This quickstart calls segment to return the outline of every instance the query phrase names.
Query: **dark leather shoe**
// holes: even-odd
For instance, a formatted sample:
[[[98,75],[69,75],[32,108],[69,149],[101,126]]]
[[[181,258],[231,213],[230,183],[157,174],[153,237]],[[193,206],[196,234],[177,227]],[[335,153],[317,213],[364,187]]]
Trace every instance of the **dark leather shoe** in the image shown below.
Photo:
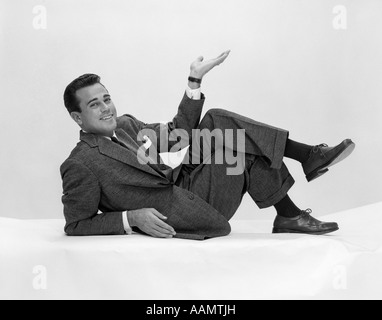
[[[348,139],[335,147],[329,147],[325,144],[320,145],[313,148],[309,159],[303,164],[303,168],[307,178],[308,182],[310,182],[316,179],[329,171],[328,168],[342,161],[352,154],[355,148],[355,144],[352,140]]]
[[[330,223],[322,222],[316,219],[311,216],[312,210],[309,209],[305,211],[302,211],[301,215],[295,218],[288,218],[282,217],[278,215],[274,223],[273,234],[286,233],[297,233],[315,235],[322,235],[337,231],[340,229],[337,223]]]

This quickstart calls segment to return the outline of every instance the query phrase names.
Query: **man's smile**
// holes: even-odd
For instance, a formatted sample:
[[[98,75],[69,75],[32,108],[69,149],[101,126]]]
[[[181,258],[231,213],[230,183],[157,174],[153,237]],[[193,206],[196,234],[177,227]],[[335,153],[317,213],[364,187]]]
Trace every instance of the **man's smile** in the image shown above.
[[[106,121],[110,120],[114,118],[114,114],[111,114],[104,116],[99,119],[102,121]]]

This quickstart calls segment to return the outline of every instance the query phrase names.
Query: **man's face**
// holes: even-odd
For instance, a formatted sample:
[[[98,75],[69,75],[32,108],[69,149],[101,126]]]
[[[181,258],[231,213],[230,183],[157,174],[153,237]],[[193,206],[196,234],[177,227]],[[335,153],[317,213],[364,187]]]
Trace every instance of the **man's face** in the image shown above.
[[[95,85],[83,88],[77,91],[77,98],[80,103],[81,113],[75,112],[72,113],[72,117],[80,126],[85,132],[105,136],[112,136],[117,127],[117,112],[113,102],[112,103],[111,97],[107,90],[100,84],[95,84]]]

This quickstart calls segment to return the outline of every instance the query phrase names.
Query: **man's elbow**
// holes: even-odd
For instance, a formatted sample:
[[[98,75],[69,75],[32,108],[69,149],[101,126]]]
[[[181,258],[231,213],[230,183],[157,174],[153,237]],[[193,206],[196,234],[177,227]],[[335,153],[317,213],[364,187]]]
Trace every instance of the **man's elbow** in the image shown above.
[[[78,229],[78,223],[73,223],[69,224],[66,224],[64,228],[64,231],[66,235],[71,237],[78,236],[85,236],[85,234],[81,234]]]

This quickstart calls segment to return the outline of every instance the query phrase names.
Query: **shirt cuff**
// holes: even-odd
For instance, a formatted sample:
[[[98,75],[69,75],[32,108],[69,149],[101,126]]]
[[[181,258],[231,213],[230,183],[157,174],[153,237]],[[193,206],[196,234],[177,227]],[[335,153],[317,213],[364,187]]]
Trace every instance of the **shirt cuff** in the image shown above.
[[[192,89],[188,86],[187,85],[186,92],[187,95],[190,99],[195,100],[201,100],[201,88],[195,89],[194,90]]]
[[[132,229],[129,224],[127,215],[127,211],[126,211],[122,213],[123,224],[125,232],[128,235],[132,235],[133,233]]]

